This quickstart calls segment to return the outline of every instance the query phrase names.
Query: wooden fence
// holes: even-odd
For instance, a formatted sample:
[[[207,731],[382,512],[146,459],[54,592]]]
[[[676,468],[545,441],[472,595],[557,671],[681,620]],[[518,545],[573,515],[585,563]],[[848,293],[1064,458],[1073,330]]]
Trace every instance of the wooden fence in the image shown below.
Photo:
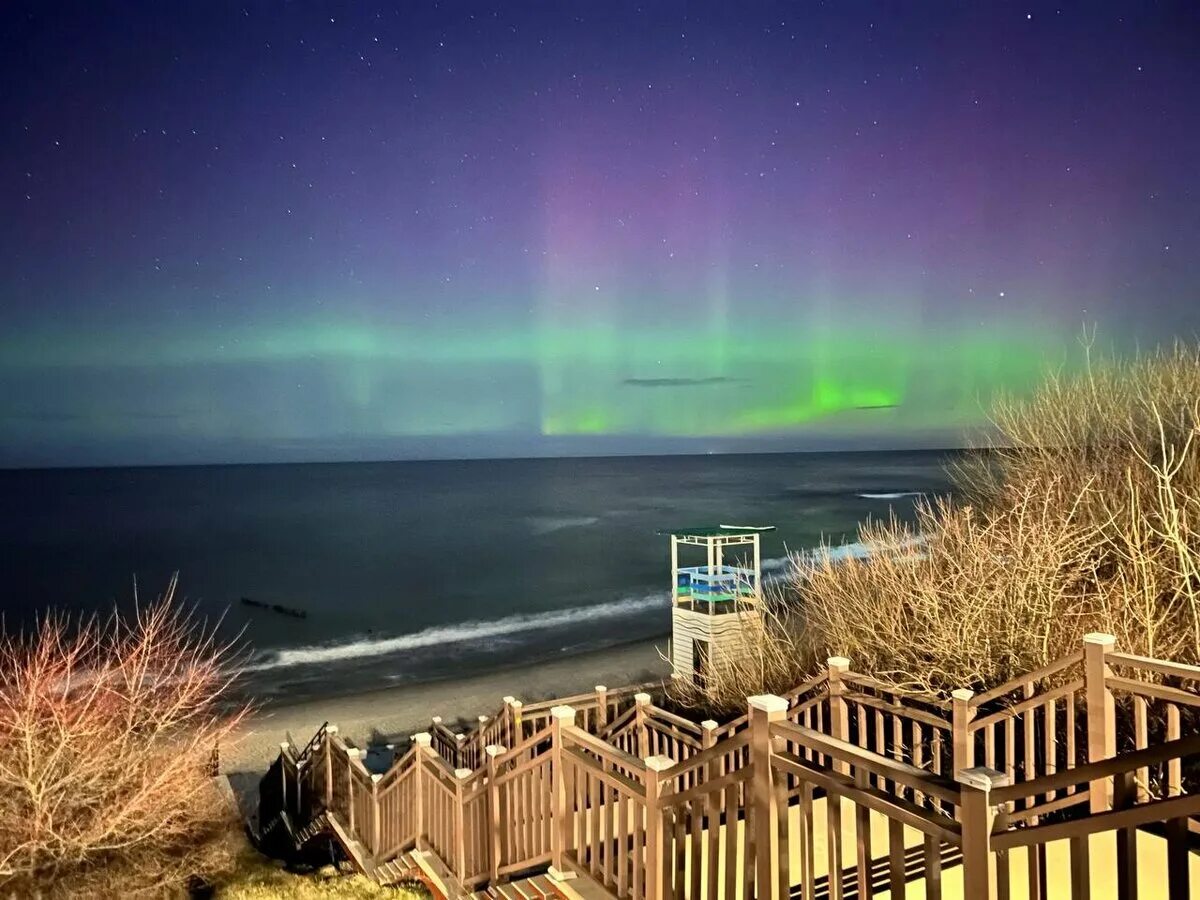
[[[333,815],[360,846],[368,868],[414,847],[436,854],[464,891],[550,866],[554,877],[587,877],[619,900],[764,900],[869,897],[884,891],[901,898],[915,880],[929,898],[1088,897],[1093,883],[1116,883],[1118,897],[1136,897],[1140,885],[1165,883],[1171,898],[1192,896],[1191,834],[1200,804],[1194,773],[1200,770],[1200,738],[1196,732],[1200,668],[1118,653],[1108,635],[1088,635],[1080,651],[983,694],[957,690],[948,701],[903,695],[832,657],[824,671],[785,696],[750,697],[746,714],[725,724],[692,721],[659,707],[641,690],[606,691],[525,707],[513,699],[461,737],[436,723],[383,773],[372,773],[332,726],[322,729],[300,754],[286,746],[263,784],[263,802],[301,822],[321,812]],[[1164,864],[1151,870],[1145,860],[1149,840],[1160,842]]]
[[[593,734],[608,730],[611,724],[634,714],[636,697],[650,695],[640,693],[651,685],[636,685],[611,690],[599,684],[593,692],[526,704],[510,696],[503,698],[503,707],[493,716],[480,715],[476,722],[456,730],[447,726],[442,717],[434,716],[429,729],[434,750],[456,768],[477,769],[485,763],[487,746],[514,746],[550,726],[552,708],[559,705],[571,705],[576,711],[581,726]]]

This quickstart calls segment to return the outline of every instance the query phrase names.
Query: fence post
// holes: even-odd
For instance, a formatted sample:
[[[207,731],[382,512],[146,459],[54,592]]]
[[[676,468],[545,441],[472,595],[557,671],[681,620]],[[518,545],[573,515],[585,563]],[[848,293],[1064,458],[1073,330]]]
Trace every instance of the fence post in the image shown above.
[[[504,733],[498,737],[506,742],[506,747],[514,747],[520,740],[519,736],[515,730],[514,725],[515,712],[513,706],[516,702],[515,697],[509,695],[502,698],[504,709],[504,715],[506,723]]]
[[[497,773],[496,758],[506,752],[505,746],[493,744],[486,746],[488,791],[488,831],[490,836],[489,849],[491,868],[491,883],[498,883],[502,852],[501,829],[502,816],[499,786],[496,781]]]
[[[1009,784],[1008,775],[984,766],[967,768],[955,774],[960,786],[960,813],[964,896],[977,900],[995,900],[997,893],[996,881],[992,868],[994,855],[991,849],[991,837],[995,816],[995,809],[990,800],[990,790]]]
[[[788,704],[784,698],[772,695],[759,695],[748,698],[750,720],[751,774],[752,795],[756,877],[755,900],[779,900],[787,895],[789,885],[780,885],[779,872],[780,834],[776,796],[773,785],[771,724],[786,719]]]
[[[456,768],[454,774],[456,779],[454,816],[455,832],[454,852],[455,860],[455,872],[460,883],[465,881],[467,877],[466,841],[465,826],[465,807],[464,786],[465,780],[471,776],[472,772],[469,768]]]
[[[827,658],[827,667],[830,713],[830,733],[833,738],[844,741],[849,741],[849,718],[847,705],[845,699],[845,685],[842,679],[843,674],[849,670],[850,661],[847,657],[836,656]],[[834,762],[834,769],[843,774],[849,774],[849,764],[842,759]]]
[[[1087,763],[1094,763],[1115,756],[1115,712],[1113,696],[1106,686],[1106,677],[1110,674],[1105,657],[1115,646],[1114,635],[1093,632],[1084,636],[1084,667],[1085,697],[1087,716]],[[1113,788],[1111,778],[1103,778],[1090,782],[1090,811],[1094,814],[1112,809]]]
[[[648,728],[646,723],[647,717],[647,708],[651,703],[651,697],[648,693],[641,692],[634,694],[635,706],[635,715],[637,742],[637,757],[644,759],[650,757]]]
[[[974,692],[968,689],[956,689],[951,693],[952,703],[952,771],[955,777],[963,771],[974,767],[974,741],[969,727],[976,714],[969,702],[974,697]]]
[[[515,700],[508,704],[512,712],[512,741],[511,746],[515,746],[524,740],[524,714],[521,709],[523,705],[520,700]]]
[[[608,717],[608,710],[607,687],[604,685],[596,685],[595,690],[597,702],[596,723],[595,731],[598,735],[607,725]]]
[[[705,814],[707,818],[707,857],[715,866],[708,876],[714,882],[718,874],[714,863],[719,857],[720,805],[719,792],[708,792],[705,798]],[[701,750],[707,750],[717,744],[717,735],[718,723],[713,720],[704,720],[700,724],[702,730],[701,737]],[[697,777],[703,779],[703,783],[710,784],[721,777],[722,756],[718,755],[710,760],[704,768],[702,775],[697,772]]]
[[[292,814],[288,806],[288,793],[287,770],[286,758],[288,749],[291,745],[287,742],[280,742],[280,774],[281,796],[281,809],[286,812],[291,816]]]
[[[645,867],[643,891],[645,900],[663,900],[671,895],[666,882],[672,874],[664,855],[666,848],[662,809],[660,803],[664,780],[662,774],[673,766],[674,762],[667,756],[651,756],[644,759],[646,767],[645,778]]]
[[[426,732],[413,735],[413,740],[416,747],[416,752],[414,756],[414,792],[415,796],[414,829],[414,845],[419,849],[424,849],[425,827],[424,800],[424,768],[426,756],[432,754],[431,735]]]
[[[351,834],[356,834],[356,808],[354,792],[355,781],[354,776],[354,762],[361,752],[356,748],[347,748],[347,786],[348,808],[348,827]]]
[[[717,742],[716,732],[720,725],[714,720],[705,720],[700,723],[701,731],[701,751],[706,750],[714,746]],[[721,757],[715,757],[704,767],[703,778],[704,782],[711,782],[721,777],[720,764]],[[716,798],[709,794],[706,805],[711,808]]]
[[[338,734],[338,726],[331,725],[326,727],[324,740],[325,744],[324,777],[324,802],[326,810],[331,810],[333,803],[333,738]]]
[[[380,852],[381,846],[380,838],[381,834],[381,815],[378,794],[378,784],[383,776],[379,774],[371,774],[371,797],[372,805],[371,828],[371,842],[369,848],[372,858],[376,858]]]
[[[572,811],[569,806],[569,786],[566,770],[565,736],[564,729],[575,725],[575,710],[569,706],[555,706],[550,709],[552,721],[552,780],[553,810],[551,827],[552,855],[552,866],[555,880],[560,881],[571,877],[566,868],[565,862],[573,830]]]

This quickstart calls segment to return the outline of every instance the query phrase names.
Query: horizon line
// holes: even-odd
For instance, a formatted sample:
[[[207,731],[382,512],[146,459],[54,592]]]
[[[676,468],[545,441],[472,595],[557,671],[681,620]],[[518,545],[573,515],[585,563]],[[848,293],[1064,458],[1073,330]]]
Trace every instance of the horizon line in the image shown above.
[[[987,451],[989,447],[967,446],[943,446],[939,447],[902,447],[880,448],[802,449],[734,451],[718,450],[651,453],[557,454],[510,456],[453,456],[352,459],[300,460],[267,460],[242,462],[125,463],[92,465],[0,466],[0,473],[51,471],[95,471],[117,469],[167,469],[278,466],[324,466],[475,462],[521,462],[551,460],[653,459],[672,457],[694,457],[717,456],[725,457],[748,456],[878,454],[915,453],[952,453]]]

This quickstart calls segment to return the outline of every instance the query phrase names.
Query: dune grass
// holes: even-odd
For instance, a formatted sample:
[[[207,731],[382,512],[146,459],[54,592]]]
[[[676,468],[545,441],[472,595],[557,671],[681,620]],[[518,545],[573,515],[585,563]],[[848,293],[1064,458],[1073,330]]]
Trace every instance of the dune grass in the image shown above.
[[[1000,438],[952,467],[957,497],[924,499],[917,504],[915,525],[893,519],[862,523],[858,535],[870,558],[796,563],[787,590],[770,604],[761,629],[727,671],[714,673],[703,691],[681,680],[671,687],[677,704],[718,714],[744,711],[745,696],[797,685],[833,655],[850,657],[852,667],[905,691],[943,695],[956,688],[987,689],[1077,650],[1085,632],[1111,632],[1123,652],[1200,663],[1200,348],[1182,344],[1127,360],[1091,359],[1079,372],[1051,372],[1030,396],[999,398],[991,415]]]
[[[248,848],[238,857],[235,869],[216,884],[211,896],[215,900],[316,900],[417,900],[428,898],[429,894],[418,884],[383,887],[360,874],[328,866],[309,872],[294,872]]]

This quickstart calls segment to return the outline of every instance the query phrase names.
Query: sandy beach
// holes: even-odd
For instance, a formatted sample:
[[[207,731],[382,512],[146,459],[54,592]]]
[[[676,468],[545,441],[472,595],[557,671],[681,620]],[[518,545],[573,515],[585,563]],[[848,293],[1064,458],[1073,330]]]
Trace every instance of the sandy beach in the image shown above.
[[[293,704],[275,704],[260,711],[247,723],[237,747],[223,752],[222,767],[226,772],[247,779],[262,774],[279,752],[279,744],[290,736],[303,745],[325,721],[338,726],[341,734],[359,746],[403,740],[427,728],[433,715],[440,715],[448,724],[496,712],[506,694],[527,702],[587,692],[599,683],[614,688],[667,676],[669,668],[655,648],[667,646],[665,637],[652,642],[644,642],[541,662],[534,665],[502,669],[468,678],[437,681],[392,688],[365,691],[354,695]]]

